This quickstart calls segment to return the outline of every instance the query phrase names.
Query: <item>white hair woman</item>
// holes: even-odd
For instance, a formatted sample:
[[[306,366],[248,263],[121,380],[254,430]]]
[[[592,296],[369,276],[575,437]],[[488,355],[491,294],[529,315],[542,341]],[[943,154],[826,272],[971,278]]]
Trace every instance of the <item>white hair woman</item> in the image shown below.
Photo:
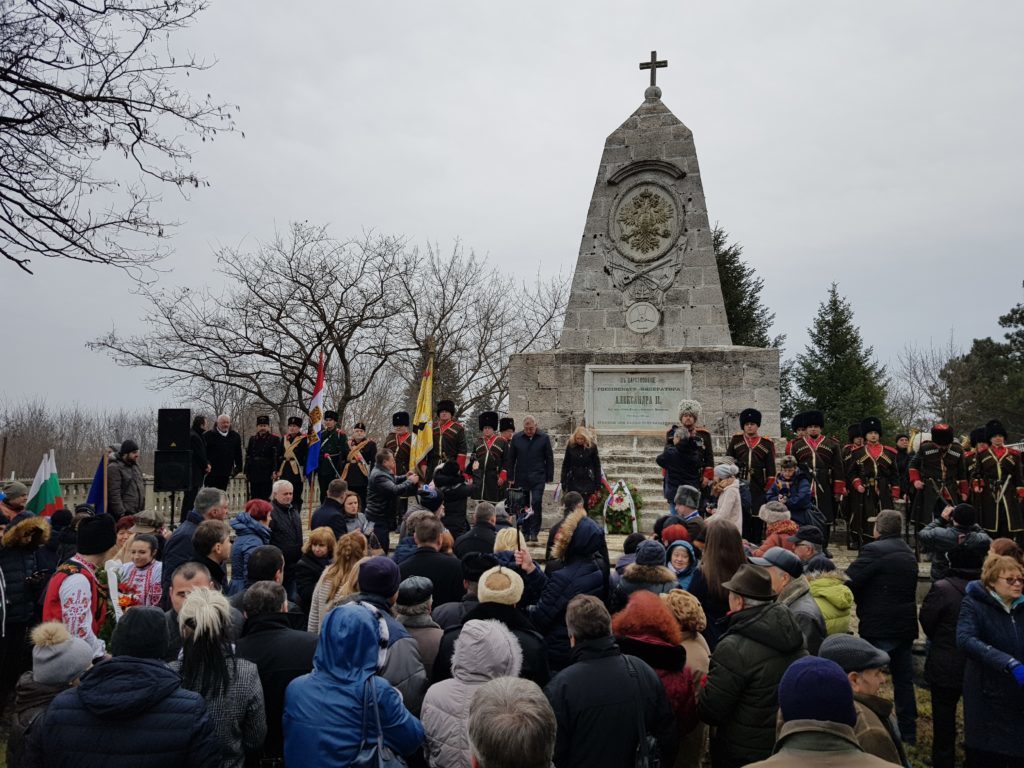
[[[178,617],[183,646],[182,660],[171,663],[171,667],[182,674],[182,687],[202,695],[222,749],[222,768],[244,768],[247,753],[261,748],[266,735],[266,720],[262,688],[255,663],[235,657],[228,633],[230,622],[230,604],[220,592],[200,587],[193,590],[184,603]]]

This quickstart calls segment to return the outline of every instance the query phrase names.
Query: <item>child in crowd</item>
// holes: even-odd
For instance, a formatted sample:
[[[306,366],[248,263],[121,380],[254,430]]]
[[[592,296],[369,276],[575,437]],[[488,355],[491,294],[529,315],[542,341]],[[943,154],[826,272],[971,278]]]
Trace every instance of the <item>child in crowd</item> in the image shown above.
[[[156,559],[158,544],[157,538],[151,534],[136,534],[128,547],[129,561],[121,566],[120,578],[131,587],[139,605],[159,607],[162,596],[162,563]]]

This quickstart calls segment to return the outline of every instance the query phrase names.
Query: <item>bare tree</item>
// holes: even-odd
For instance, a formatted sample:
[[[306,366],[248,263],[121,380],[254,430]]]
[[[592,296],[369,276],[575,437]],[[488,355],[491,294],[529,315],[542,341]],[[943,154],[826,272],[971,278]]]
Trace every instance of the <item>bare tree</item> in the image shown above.
[[[510,354],[554,348],[560,331],[568,298],[568,281],[561,275],[546,281],[538,275],[532,284],[516,280],[483,263],[456,243],[450,254],[443,257],[435,246],[416,261],[417,277],[415,283],[403,286],[407,294],[403,334],[414,340],[415,350],[391,355],[396,374],[405,378],[408,394],[414,397],[427,356],[427,340],[432,338],[436,344],[434,396],[454,399],[461,414],[506,405],[508,397],[508,365]]]
[[[238,402],[276,412],[281,423],[295,410],[305,410],[313,388],[318,357],[322,349],[329,374],[326,400],[344,414],[350,404],[365,396],[379,376],[384,374],[389,354],[400,354],[413,346],[397,332],[404,284],[412,279],[412,263],[398,238],[367,236],[358,241],[340,242],[330,239],[324,228],[295,223],[286,237],[279,236],[251,253],[226,248],[219,253],[217,270],[228,279],[228,287],[217,295],[207,289],[163,291],[144,290],[152,305],[144,321],[149,330],[140,336],[121,336],[115,330],[87,346],[108,352],[119,365],[155,370],[154,389],[175,388],[182,394],[219,393],[210,405],[222,403],[230,390]]]
[[[941,373],[949,361],[963,354],[951,333],[945,345],[937,346],[931,343],[925,346],[910,342],[898,353],[895,374],[890,382],[887,403],[891,414],[905,428],[926,428],[936,421],[943,420],[958,424],[960,420],[957,405],[959,399],[954,387],[942,377]]]
[[[34,255],[118,266],[139,275],[164,254],[160,242],[174,222],[162,221],[152,210],[160,195],[147,188],[147,181],[173,185],[183,191],[206,184],[190,167],[189,133],[211,142],[221,132],[234,130],[231,108],[207,98],[195,99],[180,87],[181,77],[209,66],[190,55],[177,58],[170,49],[172,34],[189,26],[206,6],[205,0],[129,0],[87,3],[80,0],[0,0],[0,255],[28,273]]]

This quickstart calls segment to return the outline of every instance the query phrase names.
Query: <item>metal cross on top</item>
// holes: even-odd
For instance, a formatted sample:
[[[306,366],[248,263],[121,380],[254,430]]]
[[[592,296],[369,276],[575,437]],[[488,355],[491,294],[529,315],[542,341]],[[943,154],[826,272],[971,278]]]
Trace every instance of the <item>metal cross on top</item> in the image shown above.
[[[639,65],[640,70],[651,69],[650,80],[651,87],[656,86],[656,68],[665,68],[669,65],[667,60],[657,60],[657,55],[656,51],[651,51],[651,58],[649,62],[641,62]]]

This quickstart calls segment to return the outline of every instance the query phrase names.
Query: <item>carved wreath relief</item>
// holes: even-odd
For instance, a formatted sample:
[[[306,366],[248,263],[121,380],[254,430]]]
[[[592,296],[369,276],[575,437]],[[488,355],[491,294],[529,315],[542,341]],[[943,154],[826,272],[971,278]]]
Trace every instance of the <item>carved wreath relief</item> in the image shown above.
[[[676,247],[682,228],[682,211],[674,195],[667,188],[646,180],[626,190],[614,202],[609,220],[609,238],[615,250],[601,243],[606,259],[605,271],[611,276],[614,287],[625,294],[627,308],[625,316],[627,328],[642,335],[657,327],[660,323],[665,291],[669,289],[682,265],[680,249]]]

